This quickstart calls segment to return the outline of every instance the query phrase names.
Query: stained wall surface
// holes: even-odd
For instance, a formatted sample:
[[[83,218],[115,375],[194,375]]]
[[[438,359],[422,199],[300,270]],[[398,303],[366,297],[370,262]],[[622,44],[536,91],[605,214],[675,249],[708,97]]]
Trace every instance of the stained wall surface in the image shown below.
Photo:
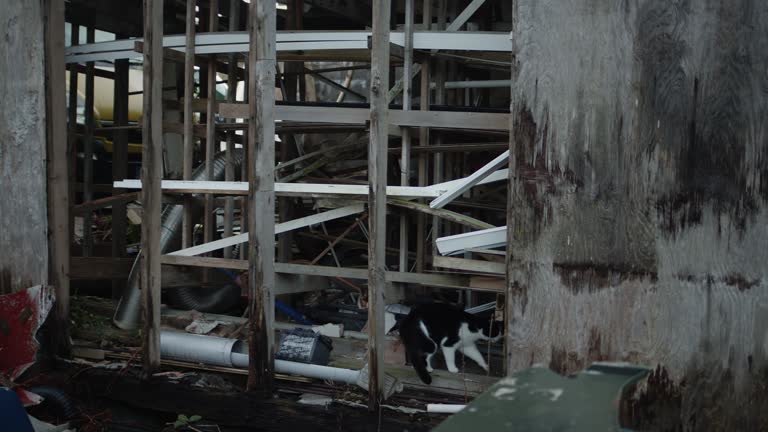
[[[766,420],[752,396],[765,396],[768,353],[768,81],[768,2],[753,0],[695,1],[513,0],[513,38],[515,66],[512,83],[512,129],[515,175],[511,190],[511,253],[518,269],[512,273],[511,370],[543,362],[562,372],[578,370],[597,360],[628,361],[658,368],[650,383],[664,388],[653,391],[672,401],[668,417],[687,430],[730,428],[752,430]]]
[[[47,282],[48,267],[46,169],[46,131],[44,73],[44,21],[41,1],[3,0],[0,14],[0,111],[0,228],[0,293],[16,291]]]

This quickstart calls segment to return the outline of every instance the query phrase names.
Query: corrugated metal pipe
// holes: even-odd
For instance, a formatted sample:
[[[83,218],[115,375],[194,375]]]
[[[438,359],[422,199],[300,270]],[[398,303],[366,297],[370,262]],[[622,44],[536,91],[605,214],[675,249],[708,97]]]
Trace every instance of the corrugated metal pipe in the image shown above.
[[[248,357],[246,345],[240,340],[170,331],[161,331],[161,357],[170,359],[225,367],[248,368]],[[348,369],[280,360],[275,360],[275,371],[279,373],[350,384],[357,384],[360,371]]]
[[[141,299],[140,280],[140,269],[138,265],[141,254],[135,260],[129,276],[127,285],[116,310],[113,321],[116,326],[123,329],[134,329],[138,327],[140,320]],[[239,288],[235,286],[226,286],[219,290],[201,290],[197,287],[184,287],[176,289],[175,298],[191,309],[196,305],[201,305],[215,309],[215,305],[225,302],[230,302],[233,297],[232,292],[236,289],[239,296]],[[161,237],[160,241],[161,253],[165,254],[179,249],[181,241],[183,215],[184,211],[182,205],[169,205],[163,210],[161,218]],[[226,152],[221,152],[214,157],[213,164],[213,180],[219,181],[224,179],[226,163]],[[192,194],[193,211],[198,216],[203,206],[203,194]],[[244,154],[243,149],[236,149],[233,153],[235,172],[239,174]],[[193,173],[192,180],[206,180],[205,164],[203,163]]]

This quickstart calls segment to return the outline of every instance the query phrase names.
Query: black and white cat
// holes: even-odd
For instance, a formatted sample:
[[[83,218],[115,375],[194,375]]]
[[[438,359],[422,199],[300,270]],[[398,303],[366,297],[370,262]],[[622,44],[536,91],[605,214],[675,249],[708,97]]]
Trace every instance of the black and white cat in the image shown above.
[[[432,358],[441,347],[449,371],[454,373],[458,372],[455,360],[455,355],[457,350],[476,362],[479,366],[488,372],[488,367],[482,355],[476,346],[476,341],[496,341],[502,337],[502,322],[496,321],[490,322],[468,313],[457,307],[446,303],[427,303],[413,307],[409,314],[396,325],[410,361],[422,381],[426,384],[431,384]]]

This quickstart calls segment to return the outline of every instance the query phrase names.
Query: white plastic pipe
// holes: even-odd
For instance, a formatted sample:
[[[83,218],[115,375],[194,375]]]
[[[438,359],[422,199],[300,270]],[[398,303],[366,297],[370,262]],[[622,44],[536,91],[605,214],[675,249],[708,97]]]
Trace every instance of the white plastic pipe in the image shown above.
[[[235,351],[242,346],[239,340],[169,331],[161,331],[161,357],[197,363],[204,363],[218,366],[244,368],[248,367],[248,354]],[[275,370],[279,373],[302,376],[315,379],[329,380],[351,384],[356,384],[361,371],[356,370],[280,360],[275,360]]]
[[[447,413],[451,414],[456,413],[460,411],[467,406],[463,404],[427,404],[427,413]]]

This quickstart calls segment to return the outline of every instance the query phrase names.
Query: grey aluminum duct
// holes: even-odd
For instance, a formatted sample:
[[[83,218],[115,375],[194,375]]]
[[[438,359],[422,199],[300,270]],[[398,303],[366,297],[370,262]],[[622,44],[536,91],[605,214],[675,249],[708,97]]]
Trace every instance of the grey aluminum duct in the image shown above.
[[[118,327],[124,329],[137,329],[140,320],[141,300],[140,277],[140,269],[138,265],[141,254],[135,260],[129,276],[127,285],[118,305],[113,320],[114,324]],[[181,241],[183,214],[183,206],[177,205],[169,205],[163,211],[161,218],[161,236],[160,243],[161,253],[165,254],[178,249]],[[224,179],[226,163],[226,152],[221,152],[214,157],[213,164],[213,180],[219,181]],[[242,149],[236,149],[233,153],[235,172],[239,173],[244,154]],[[193,172],[192,180],[204,180],[206,175],[204,163]],[[202,205],[203,194],[193,194],[193,211],[199,212]]]

